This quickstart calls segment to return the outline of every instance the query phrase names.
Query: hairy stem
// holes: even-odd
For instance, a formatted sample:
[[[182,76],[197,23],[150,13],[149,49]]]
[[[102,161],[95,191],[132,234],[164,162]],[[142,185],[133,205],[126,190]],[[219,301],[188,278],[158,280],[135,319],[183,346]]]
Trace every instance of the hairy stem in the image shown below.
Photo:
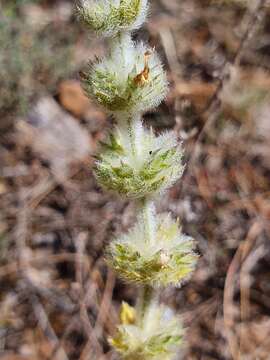
[[[148,286],[144,286],[140,291],[140,293],[139,297],[137,301],[137,309],[140,319],[140,320],[143,325],[144,320],[144,316],[146,311],[152,300],[155,295],[154,296],[154,291],[152,287]]]
[[[133,156],[138,158],[141,154],[141,147],[140,142],[142,138],[141,134],[142,132],[142,124],[140,118],[140,116],[136,116],[128,118],[127,124],[128,128],[128,135],[130,140],[130,144],[132,151]]]
[[[156,223],[155,220],[155,207],[153,201],[145,198],[140,201],[141,207],[141,217],[143,222],[146,240],[149,244],[153,244],[155,240]],[[141,321],[143,324],[145,313],[155,294],[154,289],[150,286],[145,285],[142,289],[138,301],[138,308],[140,316]]]
[[[148,244],[153,244],[155,241],[156,224],[155,213],[155,206],[153,201],[146,198],[145,198],[141,200],[142,208],[142,219],[144,226],[145,233],[145,237],[147,240]]]
[[[126,52],[129,47],[132,43],[131,35],[130,32],[119,32],[112,40],[111,38],[108,44],[111,55],[116,54],[120,55],[122,57],[122,61],[126,62],[128,59],[126,56]]]

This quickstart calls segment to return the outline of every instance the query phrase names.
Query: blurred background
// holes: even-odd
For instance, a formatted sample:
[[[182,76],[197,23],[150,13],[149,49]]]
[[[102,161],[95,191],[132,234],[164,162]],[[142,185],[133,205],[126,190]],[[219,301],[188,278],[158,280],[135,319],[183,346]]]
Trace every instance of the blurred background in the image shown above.
[[[90,35],[78,22],[74,14],[75,2],[66,0],[0,0],[0,358],[4,360],[73,360],[117,359],[108,346],[106,337],[114,332],[118,319],[118,312],[122,299],[134,305],[137,289],[118,280],[105,263],[103,256],[104,247],[115,234],[128,230],[135,220],[135,205],[100,190],[92,174],[93,157],[99,140],[103,140],[112,122],[96,105],[87,99],[80,88],[79,73],[89,60],[106,53],[106,43]],[[159,211],[168,210],[181,219],[183,231],[196,239],[200,260],[191,280],[178,289],[168,289],[162,292],[162,300],[178,311],[187,330],[185,346],[177,358],[191,360],[251,360],[270,359],[270,245],[269,241],[270,193],[270,2],[266,0],[152,0],[150,21],[134,36],[149,42],[161,55],[171,84],[168,98],[157,110],[145,115],[145,124],[159,131],[174,129],[184,143],[186,168],[183,178],[164,196],[158,205]]]

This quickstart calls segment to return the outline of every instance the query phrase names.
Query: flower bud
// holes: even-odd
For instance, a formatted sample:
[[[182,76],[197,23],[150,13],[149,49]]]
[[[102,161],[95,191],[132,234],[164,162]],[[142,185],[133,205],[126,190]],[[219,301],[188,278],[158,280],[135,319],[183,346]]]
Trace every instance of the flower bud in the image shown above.
[[[112,113],[127,113],[131,115],[144,112],[159,105],[164,98],[168,89],[168,85],[162,65],[156,52],[152,49],[147,47],[142,43],[137,44],[133,43],[128,35],[122,35],[114,41],[110,56],[96,63],[90,65],[89,71],[85,73],[82,79],[83,88],[88,96],[95,98],[98,103]]]
[[[81,20],[91,29],[97,33],[104,36],[112,36],[121,31],[130,31],[139,28],[145,20],[148,6],[147,4],[147,0],[82,0],[81,4],[78,8],[78,13]]]
[[[193,239],[183,234],[179,228],[178,222],[173,220],[169,214],[156,216],[156,226],[155,241],[150,243],[148,241],[143,222],[142,223],[141,218],[130,232],[119,239],[114,240],[109,246],[107,252],[107,257],[108,261],[121,278],[127,281],[155,287],[172,285],[178,286],[189,277],[194,269],[197,260],[197,256],[193,251],[194,243]]]
[[[134,324],[121,324],[118,328],[116,336],[110,339],[111,345],[121,354],[123,359],[130,360],[168,360],[172,359],[179,345],[181,344],[183,336],[183,331],[181,323],[172,310],[162,305],[157,305],[157,303],[153,301],[147,308],[145,312],[142,316],[137,315],[136,320]]]

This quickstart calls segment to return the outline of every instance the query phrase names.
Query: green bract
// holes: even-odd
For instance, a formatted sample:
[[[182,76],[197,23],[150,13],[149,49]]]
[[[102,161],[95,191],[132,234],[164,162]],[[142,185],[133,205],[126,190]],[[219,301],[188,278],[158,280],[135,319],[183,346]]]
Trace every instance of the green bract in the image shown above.
[[[152,301],[142,319],[138,316],[137,316],[134,324],[119,325],[116,336],[109,341],[116,349],[122,355],[123,359],[132,360],[171,360],[175,355],[177,348],[182,343],[183,332],[180,321],[170,309],[164,306],[159,306]]]
[[[167,133],[157,137],[150,131],[144,130],[140,139],[140,144],[139,151],[134,154],[130,145],[126,143],[122,133],[119,129],[115,134],[111,136],[109,141],[103,145],[103,151],[99,156],[95,168],[95,174],[98,181],[105,188],[126,196],[130,198],[140,198],[158,193],[170,187],[175,181],[181,177],[184,168],[181,164],[182,154],[181,148],[177,144],[175,137],[172,133]]]
[[[161,286],[174,285],[178,286],[182,282],[188,278],[194,269],[197,258],[197,256],[193,251],[194,243],[193,239],[181,233],[181,230],[178,226],[178,222],[173,220],[169,215],[158,215],[156,221],[157,225],[154,242],[150,243],[147,239],[142,221],[139,221],[129,233],[114,241],[109,246],[107,252],[107,257],[108,261],[121,277],[127,281],[156,287]]]
[[[146,48],[142,43],[136,44],[122,36],[116,48],[114,48],[109,57],[99,62],[90,64],[89,71],[84,74],[83,79],[83,86],[86,93],[96,99],[97,102],[111,112],[124,112],[133,114],[146,111],[157,106],[164,98],[168,89],[168,84],[160,61],[154,49]]]
[[[82,0],[78,10],[79,15],[83,22],[94,31],[102,35],[106,36],[110,35],[111,36],[122,30],[133,30],[139,27],[144,22],[147,11],[147,0],[109,0],[105,1],[95,0]]]

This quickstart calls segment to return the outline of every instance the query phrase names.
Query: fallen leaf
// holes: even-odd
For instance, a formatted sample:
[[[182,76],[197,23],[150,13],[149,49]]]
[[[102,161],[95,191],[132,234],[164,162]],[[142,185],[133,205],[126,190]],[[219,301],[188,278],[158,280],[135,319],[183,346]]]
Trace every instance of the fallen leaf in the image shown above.
[[[61,109],[55,100],[49,97],[41,98],[26,120],[20,120],[17,125],[19,132],[19,137],[24,136],[25,142],[44,160],[48,162],[55,177],[62,180],[68,176],[70,165],[74,163],[81,162],[87,159],[92,149],[93,145],[91,138],[87,131],[69,114]]]
[[[62,82],[59,86],[59,100],[62,106],[67,110],[77,117],[83,117],[88,111],[90,106],[90,102],[84,93],[81,87],[79,82],[74,80],[67,80]]]

